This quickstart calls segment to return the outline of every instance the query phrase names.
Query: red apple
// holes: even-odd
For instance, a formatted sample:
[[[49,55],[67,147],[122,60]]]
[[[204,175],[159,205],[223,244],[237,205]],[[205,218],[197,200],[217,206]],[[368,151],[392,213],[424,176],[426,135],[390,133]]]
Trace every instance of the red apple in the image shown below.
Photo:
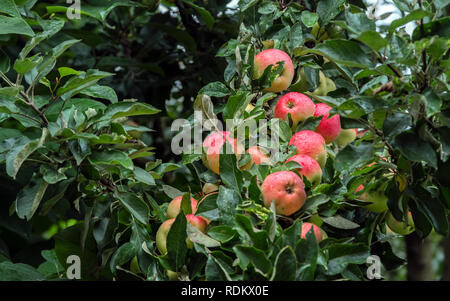
[[[169,219],[172,218],[177,218],[175,217],[179,214],[181,205],[182,197],[184,196],[179,196],[175,198],[169,203],[167,210],[167,216]],[[191,198],[191,203],[192,213],[194,213],[195,214],[197,206],[197,200],[196,200],[193,198]]]
[[[339,135],[341,131],[341,128],[339,115],[336,114],[330,118],[328,118],[331,107],[323,103],[319,103],[315,105],[315,111],[314,116],[323,116],[323,117],[319,125],[316,129],[316,132],[320,134],[324,137],[326,143],[328,144],[334,141]]]
[[[205,151],[205,155],[202,159],[205,166],[214,172],[214,173],[219,174],[219,156],[221,152],[222,148],[226,141],[231,145],[232,149],[231,151],[235,153],[238,159],[243,152],[243,147],[239,144],[235,138],[232,138],[231,133],[227,131],[221,131],[219,132],[214,132],[209,135],[206,138],[203,143],[203,147]]]
[[[291,171],[279,171],[269,175],[265,178],[261,187],[262,196],[266,207],[269,208],[274,200],[277,214],[288,216],[296,212],[304,205],[306,198],[306,194],[304,188],[304,184],[297,174]]]
[[[247,151],[248,154],[250,154],[251,158],[249,162],[243,166],[242,167],[241,169],[246,170],[250,169],[251,168],[253,164],[259,165],[263,163],[266,164],[270,164],[270,155],[267,150],[264,149],[258,146],[251,146]]]
[[[257,54],[254,59],[254,78],[260,78],[264,72],[265,68],[272,64],[274,68],[279,62],[284,61],[284,64],[282,72],[272,83],[272,85],[264,90],[266,92],[281,92],[289,87],[293,79],[295,70],[291,59],[287,53],[278,49],[267,49]]]
[[[286,162],[293,161],[299,163],[302,167],[303,168],[297,170],[300,175],[305,176],[312,185],[316,185],[319,184],[322,178],[322,170],[316,160],[315,160],[311,157],[307,155],[301,155],[303,154],[299,155],[295,155],[289,158]]]
[[[327,154],[325,147],[325,141],[323,137],[319,134],[313,131],[307,130],[303,130],[293,135],[290,140],[288,145],[295,145],[297,148],[297,154],[307,155],[311,157],[317,161],[321,167],[324,167],[326,162]]]
[[[301,237],[302,239],[306,239],[306,236],[307,234],[311,229],[312,228],[317,241],[317,242],[321,242],[323,238],[322,231],[319,227],[311,223],[305,222],[302,224]]]
[[[303,121],[309,117],[313,116],[315,111],[315,106],[312,100],[304,94],[296,92],[290,92],[281,97],[276,104],[274,114],[275,118],[286,120],[289,113],[290,113],[293,123],[293,128],[295,128],[300,121]]]

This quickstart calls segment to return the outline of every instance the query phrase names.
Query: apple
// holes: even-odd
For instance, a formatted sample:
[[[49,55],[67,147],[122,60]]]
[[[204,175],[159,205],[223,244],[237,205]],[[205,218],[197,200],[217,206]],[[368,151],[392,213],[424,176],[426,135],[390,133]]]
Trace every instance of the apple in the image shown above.
[[[390,211],[386,216],[386,223],[390,230],[391,230],[396,233],[403,235],[407,235],[411,233],[415,230],[414,223],[413,221],[411,212],[408,212],[408,218],[407,222],[402,222],[395,219],[391,213]]]
[[[258,146],[251,146],[247,151],[247,152],[251,157],[250,161],[248,163],[241,167],[241,169],[245,170],[249,170],[252,166],[254,164],[259,165],[263,163],[268,165],[269,163],[270,165],[270,155],[267,150],[264,149]]]
[[[306,200],[306,195],[303,182],[297,174],[291,171],[279,171],[268,175],[264,180],[261,186],[261,191],[265,206],[269,209],[274,200],[277,214],[288,216],[299,210],[304,204]]]
[[[356,138],[357,133],[357,129],[341,129],[341,131],[339,135],[336,140],[337,145],[340,147],[344,147],[355,140]]]
[[[330,118],[328,118],[331,107],[323,103],[317,103],[315,106],[315,111],[314,116],[323,116],[321,121],[317,128],[316,127],[316,132],[322,135],[325,140],[326,144],[332,143],[339,135],[341,131],[340,118],[338,114],[336,114]]]
[[[170,281],[175,281],[179,280],[178,277],[179,273],[169,270],[166,270],[166,274]]]
[[[156,234],[156,245],[161,254],[163,254],[167,253],[167,245],[166,247],[167,236],[173,223],[175,220],[175,218],[171,218],[163,222],[159,228]]]
[[[387,198],[382,189],[377,189],[379,190],[370,189],[372,190],[364,191],[359,197],[359,199],[364,201],[371,202],[371,204],[365,206],[366,209],[372,212],[379,213],[386,211],[388,209],[387,202]],[[357,188],[358,191],[364,188],[364,185],[361,189]],[[357,192],[355,189],[355,193]]]
[[[278,101],[275,107],[274,113],[274,117],[284,120],[287,120],[289,114],[290,114],[293,122],[292,128],[295,129],[298,123],[308,118],[313,116],[315,111],[315,106],[312,100],[307,96],[301,93],[295,92],[290,92],[281,97]]]
[[[284,61],[283,69],[281,74],[277,77],[274,80],[269,88],[264,89],[265,92],[281,92],[289,87],[293,79],[295,71],[294,66],[291,59],[288,54],[281,50],[277,49],[267,49],[257,54],[254,59],[254,78],[256,79],[260,78],[263,74],[265,69],[271,64],[274,68],[279,62]]]
[[[289,158],[285,163],[292,161],[299,163],[302,167],[302,168],[297,170],[299,174],[306,177],[310,183],[314,186],[320,183],[320,182],[322,178],[322,170],[319,164],[311,157],[307,155],[300,154],[299,156],[298,154]]]
[[[182,199],[183,196],[179,196],[175,198],[169,203],[167,210],[167,216],[169,219],[172,218],[177,218],[175,217],[179,214],[181,205]],[[195,214],[197,206],[197,200],[193,198],[191,198],[191,203],[192,213],[194,213]]]
[[[231,137],[231,133],[227,131],[217,131],[219,132],[214,132],[207,136],[203,143],[203,147],[206,152],[202,158],[204,165],[215,173],[219,175],[219,156],[221,152],[223,146],[227,141],[231,146],[233,151],[238,159],[243,152],[243,147],[238,143],[236,139]]]
[[[319,227],[314,224],[308,222],[304,222],[302,225],[301,236],[302,239],[306,239],[306,236],[307,234],[311,229],[312,228],[317,241],[317,242],[321,242],[323,238],[322,231]]]
[[[325,145],[325,141],[323,137],[319,134],[313,131],[309,130],[304,130],[298,132],[292,136],[289,142],[289,145],[295,145],[297,148],[297,154],[301,154],[310,156],[318,162],[321,167],[324,167],[326,162],[327,156]]]
[[[171,227],[175,220],[175,218],[171,218],[163,222],[159,228],[156,234],[156,245],[161,254],[167,253],[167,236],[169,232]],[[196,216],[193,214],[187,214],[186,217],[187,222],[195,227],[202,232],[206,234],[207,223],[206,219],[200,216]],[[186,243],[188,248],[193,248],[193,243],[186,237]]]

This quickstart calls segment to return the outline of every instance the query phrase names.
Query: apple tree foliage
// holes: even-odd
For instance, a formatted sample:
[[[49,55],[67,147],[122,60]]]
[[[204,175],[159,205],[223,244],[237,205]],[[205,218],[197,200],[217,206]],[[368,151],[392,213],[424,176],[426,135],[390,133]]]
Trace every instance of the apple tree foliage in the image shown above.
[[[425,238],[432,231],[448,236],[447,214],[450,207],[450,115],[448,88],[450,18],[444,13],[449,1],[394,1],[403,14],[390,24],[378,26],[363,0],[314,0],[294,1],[240,0],[237,9],[226,9],[226,1],[197,1],[179,0],[162,4],[177,9],[166,13],[155,10],[153,1],[86,1],[79,20],[66,19],[67,6],[32,0],[5,0],[0,5],[0,170],[2,197],[0,204],[0,280],[42,280],[66,278],[67,258],[72,255],[80,256],[82,280],[123,279],[168,280],[167,270],[175,271],[180,280],[365,280],[368,255],[379,255],[385,270],[395,269],[406,263],[392,251],[385,225],[386,213],[369,212],[355,189],[362,184],[368,189],[379,189],[387,196],[389,212],[398,220],[405,220],[411,210],[417,234]],[[291,130],[289,122],[273,123],[272,108],[279,94],[262,92],[280,72],[281,68],[267,69],[259,80],[253,79],[253,56],[266,48],[278,48],[290,54],[297,72],[289,90],[305,93],[315,101],[329,104],[340,117],[342,128],[358,128],[363,135],[345,147],[327,146],[328,156],[321,184],[313,187],[306,181],[307,201],[300,211],[289,217],[277,216],[273,208],[264,208],[258,184],[271,172],[298,169],[298,164],[283,164],[296,151],[287,143],[295,131],[316,128],[320,119],[310,118]],[[165,154],[163,163],[157,136],[164,132],[157,120],[190,115],[194,109],[201,111],[205,118],[234,119],[234,131],[251,120],[267,120],[272,135],[279,134],[282,152],[273,166],[254,166],[249,170],[240,170],[250,157],[227,154],[220,155],[220,176],[213,173],[202,164],[201,155],[184,154],[181,158]],[[182,209],[168,234],[168,254],[160,255],[155,244],[156,231],[164,219],[168,201],[183,194]],[[190,214],[189,197],[203,198],[202,186],[206,183],[218,184],[218,193],[209,195],[200,203],[196,213],[211,221],[205,234],[187,224],[183,213]],[[312,217],[321,220],[327,238],[318,243],[312,233],[300,240],[301,225]],[[181,185],[167,183],[174,169],[181,169],[190,181]],[[130,116],[150,121],[146,126],[129,125]],[[178,105],[164,100],[184,96],[186,101]],[[193,248],[186,247],[186,237],[195,243]],[[405,31],[405,25],[414,24],[412,32]],[[247,131],[247,140],[259,133]],[[255,108],[245,111],[250,102]]]

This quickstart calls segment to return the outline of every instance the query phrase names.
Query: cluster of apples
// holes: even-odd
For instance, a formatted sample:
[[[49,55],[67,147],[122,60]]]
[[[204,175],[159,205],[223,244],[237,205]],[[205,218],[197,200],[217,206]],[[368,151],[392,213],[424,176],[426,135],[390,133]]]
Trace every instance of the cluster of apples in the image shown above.
[[[180,195],[172,200],[169,204],[167,208],[166,213],[168,219],[161,224],[156,234],[156,245],[158,249],[161,254],[167,254],[167,236],[176,218],[180,212],[181,208],[181,204],[183,196]],[[196,228],[201,232],[205,233],[209,222],[208,220],[200,216],[194,216],[197,209],[198,204],[197,199],[191,198],[191,207],[192,213],[186,215],[187,222]],[[193,243],[187,237],[186,242],[188,248],[193,248]]]

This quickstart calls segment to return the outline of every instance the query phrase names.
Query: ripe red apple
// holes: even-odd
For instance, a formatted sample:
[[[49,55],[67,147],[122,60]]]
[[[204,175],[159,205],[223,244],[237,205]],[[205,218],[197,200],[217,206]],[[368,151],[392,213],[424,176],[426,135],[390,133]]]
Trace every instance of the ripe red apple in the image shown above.
[[[319,134],[313,131],[307,130],[303,130],[293,135],[289,141],[289,145],[295,145],[297,148],[297,154],[301,154],[310,156],[318,162],[321,167],[324,167],[326,162],[327,157],[327,153],[325,147],[325,141],[323,137]]]
[[[169,219],[172,218],[177,218],[175,217],[179,214],[181,205],[182,199],[183,196],[179,196],[175,198],[169,203],[167,210],[167,216]],[[197,200],[196,200],[193,198],[191,198],[191,203],[192,213],[196,214],[195,213],[197,208]]]
[[[301,237],[302,239],[306,239],[306,236],[307,234],[311,229],[312,228],[317,241],[317,242],[321,242],[323,238],[322,231],[319,227],[311,223],[305,222],[302,224]]]
[[[274,68],[279,62],[284,61],[283,69],[281,74],[277,77],[275,79],[270,87],[263,90],[266,92],[281,92],[289,87],[293,79],[295,70],[291,59],[288,54],[281,50],[277,49],[267,49],[257,54],[254,59],[254,78],[259,79],[264,72],[265,68],[272,64]]]
[[[403,235],[407,235],[411,233],[415,230],[414,221],[413,221],[411,212],[408,212],[408,218],[407,222],[402,222],[395,219],[390,212],[386,215],[386,223],[389,228],[390,229],[394,232]]]
[[[277,214],[288,216],[296,212],[304,205],[306,198],[306,194],[304,188],[304,184],[297,174],[291,171],[279,171],[268,175],[265,179],[261,187],[262,196],[266,207],[270,208],[272,201],[274,201]]]
[[[339,135],[341,131],[341,128],[339,115],[336,114],[330,118],[328,118],[331,107],[323,103],[319,103],[315,105],[315,109],[314,116],[323,116],[321,121],[319,125],[316,129],[316,132],[320,134],[324,137],[326,143],[328,144],[334,141]]]
[[[307,155],[301,155],[303,154],[299,155],[295,155],[289,158],[286,162],[293,161],[299,163],[302,167],[303,168],[297,170],[300,175],[305,176],[308,180],[313,186],[319,184],[322,178],[322,170],[316,160],[315,160],[311,157]]]
[[[219,132],[214,132],[207,136],[203,143],[203,147],[205,151],[205,155],[202,159],[205,166],[214,172],[214,173],[219,174],[219,155],[221,152],[222,148],[226,141],[231,145],[232,150],[236,155],[238,159],[243,152],[243,147],[239,144],[235,138],[232,138],[231,133],[227,131],[221,131]]]
[[[253,164],[259,165],[263,163],[266,164],[270,164],[270,155],[267,150],[264,149],[258,146],[251,146],[247,151],[247,152],[251,157],[250,161],[248,163],[241,167],[241,169],[246,170],[250,169],[251,168]]]
[[[281,97],[278,101],[275,107],[274,116],[275,117],[283,120],[287,120],[288,113],[290,113],[293,122],[293,126],[294,130],[299,122],[304,120],[314,115],[315,110],[315,106],[312,100],[307,96],[301,93],[295,92],[290,92]]]
[[[340,147],[344,147],[355,140],[356,139],[357,131],[359,130],[355,129],[342,129],[339,135],[336,140],[337,145]]]
[[[167,253],[167,236],[169,232],[171,227],[175,220],[175,218],[167,220],[161,224],[156,234],[156,243],[157,247],[161,254]],[[196,216],[192,214],[189,214],[185,216],[188,223],[189,223],[202,232],[206,234],[207,223],[206,219],[200,216]],[[186,243],[188,248],[193,248],[193,243],[186,237]]]

